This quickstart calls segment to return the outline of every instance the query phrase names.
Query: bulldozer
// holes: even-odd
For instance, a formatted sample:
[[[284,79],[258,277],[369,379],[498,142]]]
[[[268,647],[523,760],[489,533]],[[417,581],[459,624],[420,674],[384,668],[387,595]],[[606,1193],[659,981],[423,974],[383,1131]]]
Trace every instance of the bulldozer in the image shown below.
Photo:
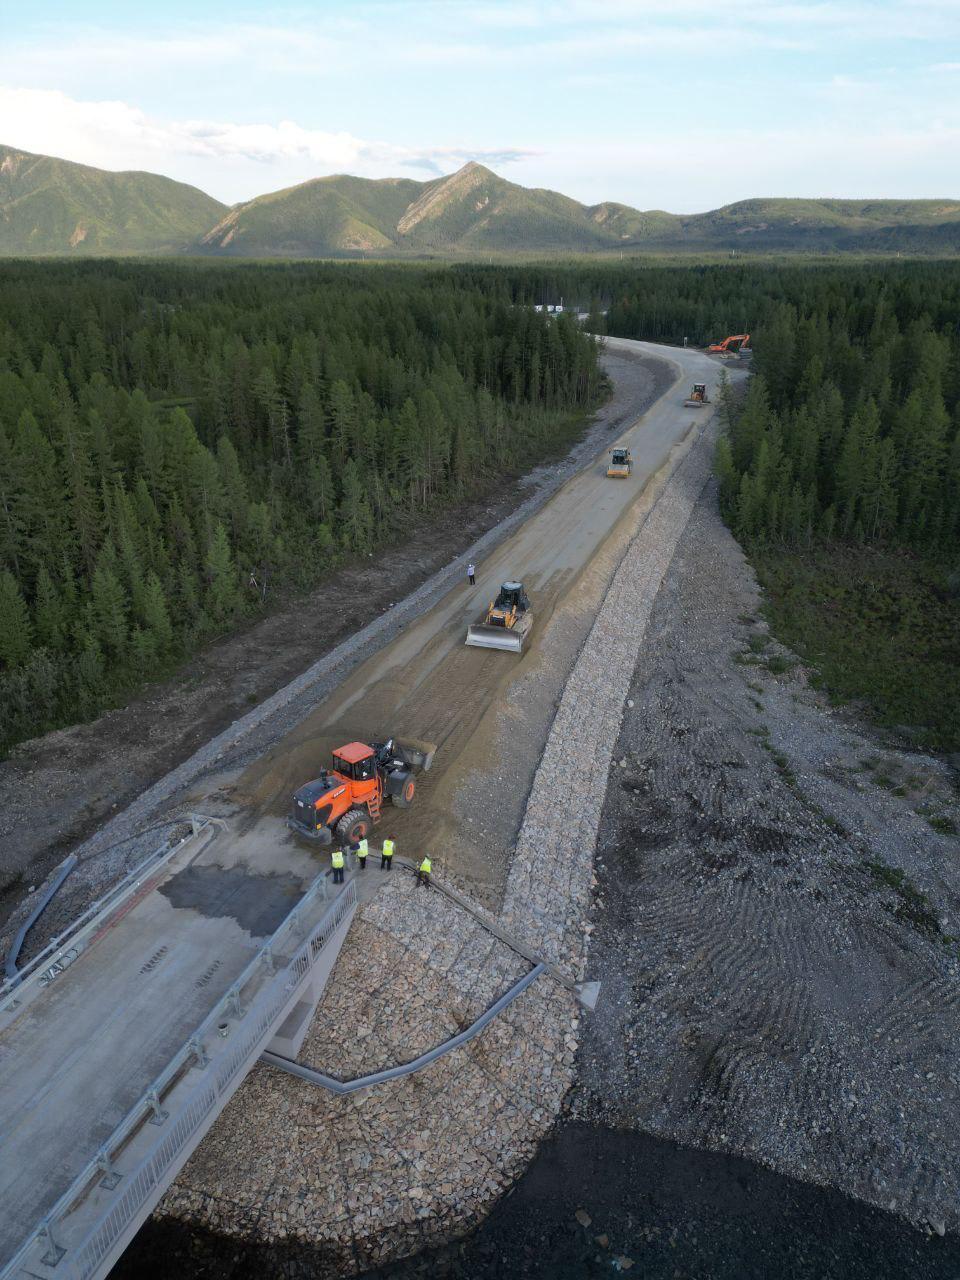
[[[694,383],[693,389],[689,398],[684,401],[684,407],[689,407],[698,408],[710,403],[707,392],[705,383]]]
[[[469,646],[499,649],[518,653],[522,652],[523,644],[533,625],[533,616],[529,600],[521,583],[517,581],[508,581],[503,583],[495,601],[491,602],[482,620],[468,628],[465,644]]]
[[[322,769],[318,778],[305,784],[296,791],[287,824],[295,833],[324,845],[330,844],[334,835],[344,844],[366,837],[380,819],[383,805],[387,799],[395,806],[405,809],[412,804],[416,790],[415,775],[430,769],[436,748],[433,744],[400,743],[391,738],[381,743],[350,742],[336,749],[332,756],[332,770]]]
[[[628,448],[615,448],[611,450],[610,457],[606,472],[607,477],[620,478],[628,478],[632,472],[632,458]]]

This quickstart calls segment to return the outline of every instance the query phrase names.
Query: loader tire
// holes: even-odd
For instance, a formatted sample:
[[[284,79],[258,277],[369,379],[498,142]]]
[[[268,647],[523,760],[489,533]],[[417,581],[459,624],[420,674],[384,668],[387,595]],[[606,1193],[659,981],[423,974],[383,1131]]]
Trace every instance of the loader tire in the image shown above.
[[[416,787],[413,777],[407,779],[404,783],[400,793],[392,795],[392,802],[394,806],[401,808],[408,808],[413,803]]]
[[[352,809],[342,816],[336,826],[337,837],[344,843],[349,843],[355,840],[359,840],[369,835],[372,829],[373,823],[368,812],[360,809]]]

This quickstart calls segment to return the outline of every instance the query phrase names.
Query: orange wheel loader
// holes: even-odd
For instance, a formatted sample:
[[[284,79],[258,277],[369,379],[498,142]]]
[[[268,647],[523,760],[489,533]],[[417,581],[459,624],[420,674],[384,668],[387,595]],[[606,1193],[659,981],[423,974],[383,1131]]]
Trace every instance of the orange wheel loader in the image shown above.
[[[301,787],[294,795],[292,812],[286,823],[296,833],[324,845],[331,843],[335,831],[338,840],[345,843],[367,837],[380,818],[383,804],[389,799],[396,807],[407,808],[413,801],[416,789],[415,775],[430,768],[436,748],[431,744],[401,744],[390,739],[383,743],[364,744],[356,740],[333,751],[332,770],[323,769],[319,777]]]

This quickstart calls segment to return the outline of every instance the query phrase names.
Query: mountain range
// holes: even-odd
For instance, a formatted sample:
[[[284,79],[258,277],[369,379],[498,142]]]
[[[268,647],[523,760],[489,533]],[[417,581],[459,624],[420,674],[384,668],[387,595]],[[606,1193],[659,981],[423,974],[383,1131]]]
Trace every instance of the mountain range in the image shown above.
[[[960,200],[750,199],[697,215],[675,215],[660,210],[640,211],[614,201],[587,206],[554,191],[520,187],[472,161],[453,174],[425,182],[399,178],[374,180],[342,175],[318,178],[229,207],[192,186],[147,172],[111,172],[0,145],[0,256],[14,256],[188,253],[209,256],[267,258],[525,255],[549,253],[731,251],[899,252],[960,253]]]

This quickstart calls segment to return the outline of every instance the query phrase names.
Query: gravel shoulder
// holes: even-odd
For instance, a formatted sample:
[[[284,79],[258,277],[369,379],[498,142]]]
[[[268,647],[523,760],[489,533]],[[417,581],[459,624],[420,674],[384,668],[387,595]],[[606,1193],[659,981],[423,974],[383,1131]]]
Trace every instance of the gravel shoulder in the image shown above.
[[[834,712],[808,686],[799,665],[775,675],[791,659],[767,636],[754,575],[718,515],[712,482],[697,507],[664,582],[632,683],[600,825],[590,972],[605,983],[600,1007],[586,1024],[572,1109],[575,1118],[678,1140],[693,1147],[744,1156],[808,1182],[836,1187],[940,1235],[960,1228],[960,1080],[955,1059],[960,1023],[960,973],[956,936],[960,931],[960,839],[935,833],[915,810],[917,789],[956,807],[955,777],[937,758],[891,750],[849,715]],[[914,779],[903,796],[875,782],[876,776]]]

